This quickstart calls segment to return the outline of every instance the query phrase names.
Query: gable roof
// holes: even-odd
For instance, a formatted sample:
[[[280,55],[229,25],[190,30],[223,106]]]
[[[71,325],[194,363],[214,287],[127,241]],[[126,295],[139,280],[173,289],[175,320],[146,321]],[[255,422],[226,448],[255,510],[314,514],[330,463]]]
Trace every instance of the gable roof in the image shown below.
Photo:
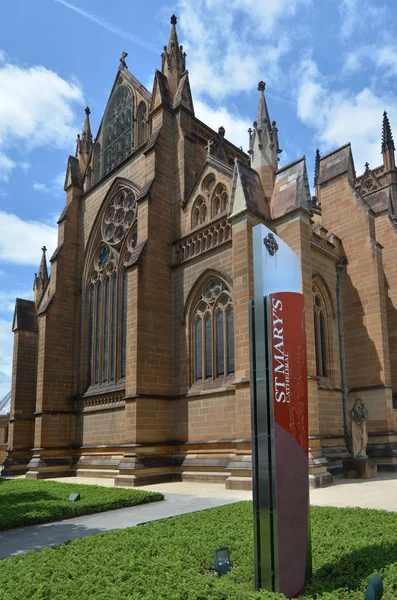
[[[12,328],[14,332],[19,330],[28,331],[38,331],[38,326],[35,302],[34,301],[18,298],[16,300]]]
[[[290,212],[299,208],[303,208],[309,211],[311,200],[310,190],[307,173],[305,156],[304,156],[280,169],[276,174],[275,183],[270,205],[271,218],[276,219]]]
[[[181,203],[182,208],[186,207],[192,197],[196,194],[199,184],[202,180],[208,170],[212,169],[225,175],[227,178],[232,179],[233,175],[233,169],[222,161],[212,155],[207,155],[205,160],[188,195],[186,197]]]
[[[247,212],[254,214],[264,219],[268,218],[268,206],[265,199],[259,175],[255,170],[236,158],[234,166],[232,190],[229,211],[229,217],[235,216]]]

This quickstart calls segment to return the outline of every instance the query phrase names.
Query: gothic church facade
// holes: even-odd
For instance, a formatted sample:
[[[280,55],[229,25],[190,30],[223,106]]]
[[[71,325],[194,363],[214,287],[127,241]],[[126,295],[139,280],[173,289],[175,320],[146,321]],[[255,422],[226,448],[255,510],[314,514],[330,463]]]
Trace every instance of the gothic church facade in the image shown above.
[[[397,435],[393,394],[397,394],[397,265],[394,256],[397,239],[397,172],[394,160],[394,144],[386,113],[383,120],[382,165],[356,177],[350,144],[316,160],[316,197],[311,197],[304,157],[278,168],[278,129],[268,115],[263,82],[259,83],[258,113],[249,137],[248,155],[228,141],[223,126],[216,132],[196,118],[183,49],[179,44],[173,15],[169,42],[162,55],[162,69],[156,72],[152,94],[129,72],[124,52],[95,142],[91,133],[89,108],[74,157],[69,155],[65,182],[66,204],[58,222],[58,245],[52,256],[49,276],[45,248],[34,284],[34,301],[17,299],[13,324],[14,344],[11,402],[7,458],[3,464],[3,475],[24,474],[32,478],[75,475],[110,477],[119,485],[134,486],[179,479],[218,482],[230,488],[249,488],[251,475],[249,327],[248,303],[253,297],[252,226],[266,223],[299,255],[306,312],[309,399],[310,477],[312,485],[328,485],[348,451],[348,411],[359,394],[369,409],[369,452],[384,469],[396,469]]]

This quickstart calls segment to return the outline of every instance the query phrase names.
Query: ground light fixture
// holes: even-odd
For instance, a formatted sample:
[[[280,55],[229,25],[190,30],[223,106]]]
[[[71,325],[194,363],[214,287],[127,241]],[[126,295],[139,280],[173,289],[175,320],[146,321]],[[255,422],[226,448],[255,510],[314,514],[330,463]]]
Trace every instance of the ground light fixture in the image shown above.
[[[376,574],[369,579],[365,596],[364,600],[379,600],[382,598],[384,589],[383,588],[383,583],[382,578],[380,574]]]
[[[76,493],[71,493],[68,499],[69,502],[75,502],[80,501],[80,494]]]
[[[227,574],[231,570],[230,553],[228,547],[220,548],[214,552],[214,564],[216,572],[220,576]]]

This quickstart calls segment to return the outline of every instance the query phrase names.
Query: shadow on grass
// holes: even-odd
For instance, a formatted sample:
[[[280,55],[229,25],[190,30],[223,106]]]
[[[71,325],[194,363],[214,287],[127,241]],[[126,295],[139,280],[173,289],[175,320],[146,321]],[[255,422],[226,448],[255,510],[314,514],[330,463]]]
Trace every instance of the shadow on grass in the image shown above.
[[[370,545],[342,554],[337,561],[330,562],[325,564],[319,569],[313,573],[313,579],[306,587],[306,592],[312,594],[328,592],[332,592],[340,588],[346,588],[352,591],[359,590],[372,574],[379,572],[389,565],[397,563],[397,542],[390,543],[385,541],[384,543]]]
[[[45,525],[39,525],[21,529],[15,529],[2,532],[0,538],[0,561],[12,555],[25,553],[31,550],[40,550],[46,547],[61,544],[71,540],[106,532],[106,529],[84,527],[86,526],[69,523],[58,522]]]
[[[49,493],[45,491],[40,491],[22,490],[18,492],[12,492],[8,493],[1,498],[1,502],[3,506],[14,506],[17,504],[25,504],[33,502],[47,501],[51,500],[56,501],[60,501],[59,496]]]

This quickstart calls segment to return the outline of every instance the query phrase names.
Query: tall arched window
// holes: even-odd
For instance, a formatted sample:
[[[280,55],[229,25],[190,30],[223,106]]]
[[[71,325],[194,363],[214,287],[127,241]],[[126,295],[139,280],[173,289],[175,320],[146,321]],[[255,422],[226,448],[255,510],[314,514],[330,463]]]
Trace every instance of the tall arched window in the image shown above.
[[[327,330],[328,326],[327,321],[327,314],[325,304],[322,296],[317,286],[313,285],[313,309],[314,327],[315,343],[316,365],[316,375],[320,377],[328,377],[327,358],[327,340],[328,342]]]
[[[125,377],[126,373],[127,355],[126,343],[127,337],[127,318],[128,304],[127,271],[125,267],[120,273],[120,251],[126,239],[127,250],[131,250],[136,244],[137,233],[135,195],[131,190],[121,189],[111,198],[105,211],[102,224],[102,241],[94,257],[87,290],[88,335],[88,386],[110,385]]]
[[[138,148],[146,141],[147,137],[147,108],[145,103],[141,102],[138,109],[137,114],[138,141]]]
[[[227,209],[228,201],[228,197],[227,193],[226,188],[223,184],[219,184],[214,191],[211,204],[212,208],[212,218],[219,214],[223,213]]]
[[[205,200],[203,197],[199,196],[196,200],[193,206],[192,211],[192,229],[200,225],[206,221],[207,217],[207,208]]]
[[[194,381],[211,380],[234,373],[234,319],[232,298],[229,291],[220,279],[212,278],[203,288],[199,299],[194,308],[192,316],[193,356]]]
[[[121,84],[115,89],[107,107],[104,119],[102,141],[102,159],[103,173],[106,174],[119,164],[133,149],[133,97],[130,89],[125,85]]]
[[[91,183],[96,184],[100,180],[101,176],[101,144],[97,143],[94,150],[93,157],[93,182]]]

